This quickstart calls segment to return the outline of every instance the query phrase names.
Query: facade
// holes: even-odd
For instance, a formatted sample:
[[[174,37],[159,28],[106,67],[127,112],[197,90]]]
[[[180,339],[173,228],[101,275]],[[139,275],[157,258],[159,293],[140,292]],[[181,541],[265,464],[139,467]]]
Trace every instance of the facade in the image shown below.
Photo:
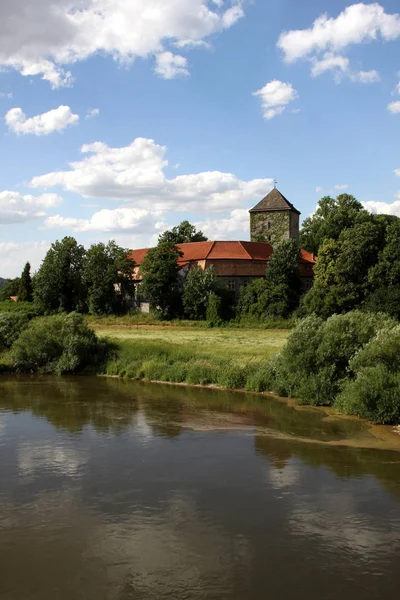
[[[179,250],[184,254],[178,259],[181,275],[185,276],[191,267],[198,266],[203,269],[212,266],[216,276],[224,286],[238,294],[241,287],[256,279],[264,277],[274,248],[269,244],[260,242],[223,241],[211,241],[209,242],[196,242],[178,245]],[[301,250],[300,269],[302,288],[304,292],[312,287],[314,275],[314,267],[316,260],[314,256],[305,250]],[[131,256],[135,263],[135,281],[140,282],[139,269],[148,249],[133,250]]]
[[[255,279],[263,278],[273,253],[273,246],[285,239],[299,239],[299,220],[300,212],[275,188],[257,206],[250,210],[250,227],[251,241],[214,241],[185,243],[177,246],[183,255],[178,260],[181,276],[186,277],[188,271],[195,265],[205,269],[212,266],[215,274],[221,284],[238,295],[241,288]],[[302,248],[299,265],[303,293],[307,291],[313,286],[316,257]],[[148,249],[132,250],[131,256],[135,263],[135,281],[140,284],[139,269]]]
[[[252,242],[263,242],[271,244],[273,246],[286,239],[299,239],[299,222],[300,212],[275,188],[262,200],[253,208],[249,211],[250,215],[250,233]]]

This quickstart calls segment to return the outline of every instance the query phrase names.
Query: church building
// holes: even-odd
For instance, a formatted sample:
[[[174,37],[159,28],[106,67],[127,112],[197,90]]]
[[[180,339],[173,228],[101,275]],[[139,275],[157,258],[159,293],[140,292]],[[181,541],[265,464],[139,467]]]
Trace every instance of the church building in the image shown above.
[[[215,274],[221,284],[233,291],[238,295],[242,286],[246,285],[255,279],[264,277],[275,246],[284,239],[299,239],[299,221],[300,213],[275,187],[263,200],[250,210],[250,241],[214,241],[186,243],[178,245],[182,255],[178,261],[182,276],[186,276],[190,268],[196,265],[204,269],[213,265]],[[303,292],[309,290],[313,286],[314,270],[316,257],[302,248],[299,264]],[[148,249],[132,250],[131,256],[135,263],[135,280],[140,283],[139,268],[146,254]]]

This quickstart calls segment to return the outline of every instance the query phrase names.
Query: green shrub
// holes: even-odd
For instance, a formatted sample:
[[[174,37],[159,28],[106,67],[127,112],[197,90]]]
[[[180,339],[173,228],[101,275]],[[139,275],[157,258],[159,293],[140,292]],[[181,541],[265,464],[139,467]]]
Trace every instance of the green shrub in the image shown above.
[[[358,352],[354,356],[350,362],[350,369],[352,373],[358,373],[362,368],[373,367],[380,364],[386,367],[389,371],[396,372],[400,372],[400,325],[393,327],[385,327],[380,330],[375,337]]]
[[[376,365],[378,366],[364,368],[358,373],[356,379],[347,381],[342,392],[335,401],[335,408],[346,414],[351,414],[368,419],[376,423],[385,424],[394,424],[399,422],[400,418],[400,373],[393,374],[383,365]]]
[[[29,323],[29,318],[25,312],[0,312],[0,350],[9,349],[18,338],[22,331],[28,327]]]
[[[397,323],[385,314],[364,313],[359,310],[342,315],[334,315],[326,321],[319,317],[311,316],[299,322],[293,331],[284,350],[270,363],[272,388],[277,394],[296,397],[302,403],[318,405],[332,405],[344,382],[350,376],[354,367],[350,367],[351,361],[375,336],[380,329],[392,330]]]
[[[26,314],[30,319],[36,316],[38,316],[38,312],[36,307],[33,303],[29,302],[24,302],[20,301],[18,302],[8,301],[0,302],[0,312]]]
[[[222,300],[220,296],[212,292],[209,297],[207,306],[206,317],[207,323],[212,327],[219,326],[224,322],[221,316],[222,312]]]
[[[92,367],[99,363],[104,357],[106,349],[106,345],[98,340],[97,336],[87,325],[82,316],[75,313],[71,313],[67,315],[62,314],[34,319],[22,333],[12,347],[11,352],[11,359],[14,366],[19,372],[41,372],[62,374],[76,372],[88,367]]]

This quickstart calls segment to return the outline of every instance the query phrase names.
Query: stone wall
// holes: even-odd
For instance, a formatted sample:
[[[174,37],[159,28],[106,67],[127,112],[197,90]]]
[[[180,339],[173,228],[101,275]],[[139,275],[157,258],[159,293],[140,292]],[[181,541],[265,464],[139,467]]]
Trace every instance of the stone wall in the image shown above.
[[[267,242],[274,246],[284,239],[289,239],[291,236],[291,232],[295,225],[291,218],[292,214],[290,211],[278,211],[274,212],[270,212],[250,213],[250,222],[251,242]]]

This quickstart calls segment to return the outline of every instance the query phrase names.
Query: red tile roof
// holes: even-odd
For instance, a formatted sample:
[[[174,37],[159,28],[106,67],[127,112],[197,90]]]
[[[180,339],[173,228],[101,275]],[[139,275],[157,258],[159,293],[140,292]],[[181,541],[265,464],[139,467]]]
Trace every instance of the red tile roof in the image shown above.
[[[317,257],[313,254],[309,252],[304,249],[301,249],[300,252],[301,253],[301,257],[300,262],[304,262],[309,263],[316,264],[317,260]]]
[[[213,260],[241,260],[268,261],[273,253],[273,249],[271,245],[267,243],[253,242],[227,241],[211,241],[207,242],[196,242],[181,244],[178,246],[183,255],[178,261],[179,264],[186,264],[192,261]],[[135,262],[136,266],[140,266],[146,254],[148,249],[140,249],[131,251],[131,256]],[[316,257],[302,248],[301,253],[301,262],[316,264]]]

